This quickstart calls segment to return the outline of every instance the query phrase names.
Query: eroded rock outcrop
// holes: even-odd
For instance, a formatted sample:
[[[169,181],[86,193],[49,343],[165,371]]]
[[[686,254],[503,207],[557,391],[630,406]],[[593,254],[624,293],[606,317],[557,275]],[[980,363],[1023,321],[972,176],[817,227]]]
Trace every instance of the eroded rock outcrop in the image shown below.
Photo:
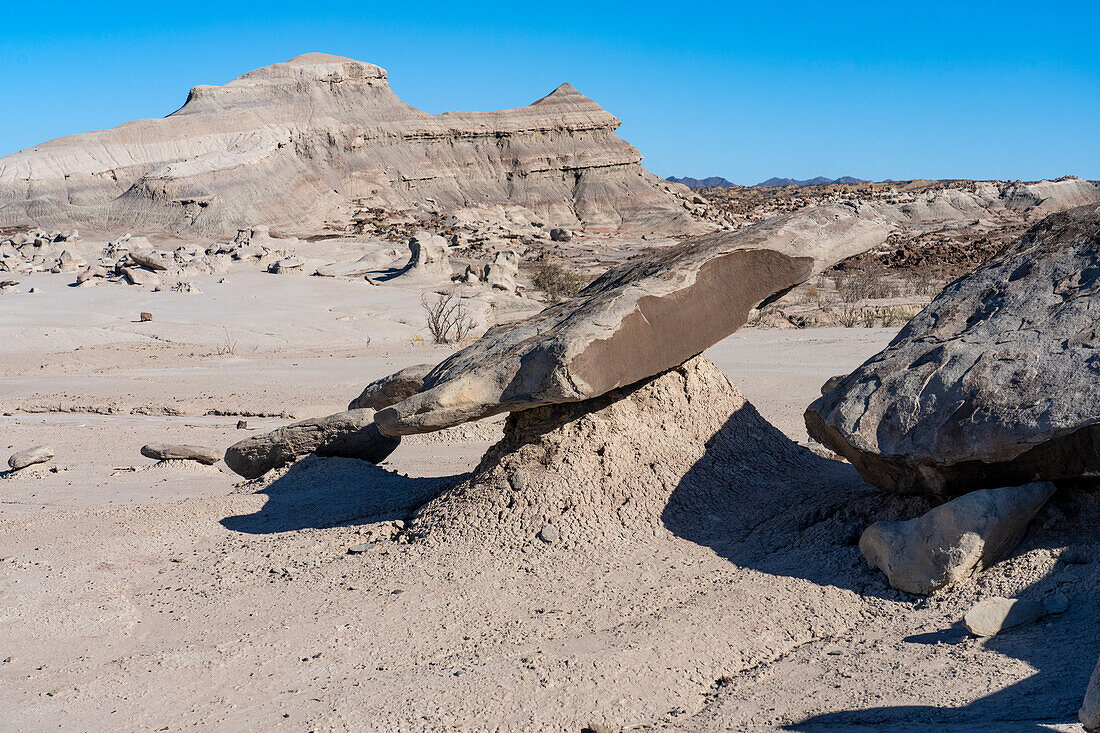
[[[425,376],[422,391],[376,414],[375,419],[383,433],[392,435],[428,432],[503,412],[588,399],[647,378],[683,363],[742,326],[753,308],[803,282],[838,261],[883,242],[889,229],[876,215],[852,206],[825,206],[801,211],[734,232],[721,232],[690,239],[680,245],[608,271],[573,298],[522,321],[494,326],[477,342],[453,355]]]
[[[621,122],[567,83],[528,107],[492,112],[450,112],[434,116],[403,103],[389,87],[386,71],[378,66],[332,55],[313,53],[247,73],[225,85],[193,87],[183,107],[164,119],[134,120],[117,128],[56,139],[0,159],[0,225],[26,223],[67,228],[77,223],[96,229],[125,228],[230,237],[240,226],[259,221],[288,232],[311,234],[348,217],[355,206],[363,205],[391,210],[433,209],[481,218],[507,205],[553,225],[636,229],[669,232],[696,232],[708,229],[686,211],[669,185],[642,168],[640,152],[614,134]]]
[[[948,286],[927,308],[911,320],[885,350],[873,357],[809,407],[805,420],[811,436],[850,460],[869,482],[893,491],[955,494],[976,489],[1100,475],[1100,337],[1100,206],[1092,204],[1049,216],[983,266]]]

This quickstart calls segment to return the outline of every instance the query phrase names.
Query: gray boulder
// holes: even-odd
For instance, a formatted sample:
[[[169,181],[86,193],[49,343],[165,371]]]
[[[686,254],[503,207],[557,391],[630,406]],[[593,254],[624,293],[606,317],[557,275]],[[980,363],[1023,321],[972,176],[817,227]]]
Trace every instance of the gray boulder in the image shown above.
[[[391,375],[371,383],[363,391],[360,396],[349,404],[348,410],[368,408],[375,410],[379,410],[401,401],[419,392],[423,385],[425,376],[432,370],[434,365],[430,364],[421,364],[405,368]]]
[[[888,346],[811,405],[804,416],[810,435],[849,460],[869,482],[896,492],[954,494],[975,489],[1100,475],[1100,265],[1100,206],[1091,204],[1046,218],[980,268],[948,286],[926,309],[911,320]]]
[[[151,250],[144,250],[134,249],[133,239],[131,241],[131,249],[129,253],[130,259],[137,264],[149,270],[156,271],[167,271],[168,265],[163,256],[158,252]]]
[[[217,449],[191,445],[178,445],[154,443],[143,446],[140,451],[143,456],[158,460],[185,460],[194,461],[208,465],[212,465],[222,458],[221,453]]]
[[[753,308],[803,282],[837,262],[883,242],[889,229],[875,213],[845,204],[809,208],[736,231],[715,233],[695,238],[608,271],[573,298],[525,320],[494,326],[477,342],[451,356],[427,374],[422,391],[376,414],[376,421],[384,434],[393,435],[432,431],[503,412],[588,399],[678,366],[744,325]]]
[[[8,466],[13,472],[18,471],[33,465],[47,462],[54,457],[54,451],[52,447],[48,445],[39,445],[16,453],[10,456],[8,460]]]
[[[869,565],[882,571],[893,587],[911,593],[924,595],[954,584],[979,570],[990,566],[1017,545],[1024,535],[1031,520],[1056,490],[1050,482],[1037,482],[1021,486],[974,491],[908,521],[874,523],[862,534],[859,546]]]
[[[971,634],[981,637],[991,637],[1003,631],[1033,623],[1043,616],[1043,608],[1040,603],[1030,600],[993,597],[979,602],[964,615],[964,624]]]
[[[142,267],[123,267],[122,272],[123,276],[130,284],[145,287],[159,287],[160,283],[158,275],[154,272]]]
[[[1086,693],[1083,704],[1079,712],[1079,720],[1088,731],[1100,731],[1100,661],[1093,672]]]
[[[450,278],[452,271],[448,253],[446,240],[438,234],[432,235],[421,233],[411,237],[408,243],[410,251],[410,259],[406,267],[406,272],[433,277],[445,277]]]
[[[323,456],[336,456],[362,459],[374,463],[382,461],[398,447],[400,438],[381,435],[372,421],[373,411],[357,409],[322,417],[301,421],[279,429],[265,435],[245,439],[231,446],[225,453],[224,460],[231,470],[248,479],[256,478],[273,469],[281,467],[311,453]]]
[[[573,237],[572,233],[568,230],[560,228],[553,228],[550,232],[550,237],[552,241],[559,242],[567,242],[571,241]]]

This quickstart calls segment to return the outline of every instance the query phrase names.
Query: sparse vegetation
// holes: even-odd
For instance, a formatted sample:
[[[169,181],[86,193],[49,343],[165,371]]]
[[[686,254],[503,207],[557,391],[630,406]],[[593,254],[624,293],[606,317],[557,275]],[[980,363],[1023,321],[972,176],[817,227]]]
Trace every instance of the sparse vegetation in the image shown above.
[[[585,281],[582,276],[565,268],[557,263],[549,263],[541,266],[536,270],[532,280],[533,286],[544,293],[550,303],[558,303],[577,294],[585,286]]]
[[[428,329],[434,342],[438,344],[447,344],[461,341],[468,336],[473,329],[474,324],[460,298],[452,293],[438,293],[434,299],[427,294],[421,295],[421,302],[426,314]]]
[[[833,277],[838,295],[843,302],[852,303],[868,299],[881,299],[897,297],[899,294],[897,285],[887,280],[887,270],[877,258],[870,258],[860,266],[851,270],[839,272]]]
[[[218,355],[225,356],[235,356],[237,351],[237,341],[231,340],[227,328],[225,328],[225,342],[217,348]]]

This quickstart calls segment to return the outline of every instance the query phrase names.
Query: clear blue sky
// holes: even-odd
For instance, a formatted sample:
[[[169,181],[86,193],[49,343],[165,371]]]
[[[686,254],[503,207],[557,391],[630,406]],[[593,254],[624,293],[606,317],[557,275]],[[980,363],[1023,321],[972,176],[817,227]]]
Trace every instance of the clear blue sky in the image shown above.
[[[1100,2],[824,2],[681,3],[515,2],[509,3],[363,2],[161,3],[151,0],[140,3],[5,3],[0,55],[0,156],[66,134],[111,127],[134,118],[165,116],[179,107],[194,84],[221,84],[248,70],[315,50],[377,63],[389,70],[392,87],[406,102],[430,112],[521,106],[568,81],[623,120],[620,135],[642,150],[647,168],[660,175],[722,176],[750,184],[769,177],[968,178],[1034,179],[1069,174],[1100,179]]]

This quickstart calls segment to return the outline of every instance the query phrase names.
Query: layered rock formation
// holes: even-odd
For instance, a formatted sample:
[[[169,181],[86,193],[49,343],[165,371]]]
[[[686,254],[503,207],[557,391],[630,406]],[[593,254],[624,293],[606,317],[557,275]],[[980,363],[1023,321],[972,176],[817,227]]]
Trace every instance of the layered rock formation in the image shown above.
[[[392,210],[419,207],[474,216],[503,209],[551,224],[633,229],[669,233],[699,231],[699,226],[665,182],[641,168],[639,151],[614,135],[620,121],[566,83],[529,107],[493,112],[424,113],[402,102],[389,86],[385,69],[342,57],[313,53],[248,73],[222,86],[195,86],[183,108],[163,119],[136,120],[111,129],[57,139],[0,159],[0,225],[79,226],[102,230],[153,230],[227,237],[240,228],[262,223],[289,233],[315,234],[326,221],[347,219],[354,201]]]
[[[1036,481],[1100,476],[1100,344],[1100,206],[1091,204],[1046,218],[985,265],[949,286],[901,331],[891,344],[812,404],[805,414],[809,434],[850,460],[868,481],[894,491],[951,494]]]

